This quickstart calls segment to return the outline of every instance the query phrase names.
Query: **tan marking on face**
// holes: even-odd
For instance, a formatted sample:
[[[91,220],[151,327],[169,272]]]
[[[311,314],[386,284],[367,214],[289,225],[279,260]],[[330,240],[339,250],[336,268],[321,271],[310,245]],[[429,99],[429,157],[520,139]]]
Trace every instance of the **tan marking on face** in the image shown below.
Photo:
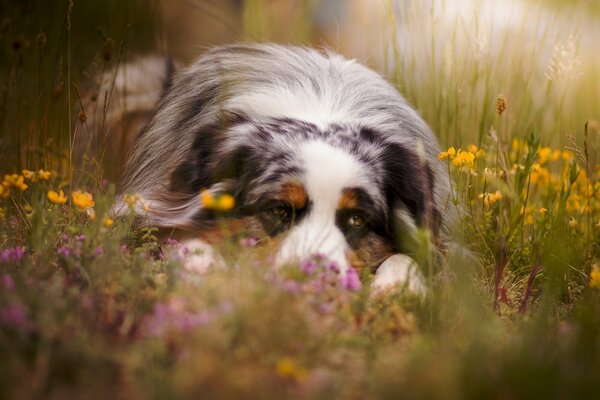
[[[296,209],[302,209],[306,206],[307,200],[307,194],[304,188],[301,184],[297,183],[288,183],[282,186],[282,190],[277,198],[282,201],[289,203],[291,205]]]
[[[356,269],[360,270],[368,268],[373,272],[388,258],[394,254],[394,253],[390,245],[381,238],[373,234],[369,234],[361,239],[356,249],[346,251],[346,258],[351,266]]]
[[[357,208],[357,196],[355,190],[351,189],[345,189],[343,192],[341,197],[338,203],[338,209],[352,209]]]

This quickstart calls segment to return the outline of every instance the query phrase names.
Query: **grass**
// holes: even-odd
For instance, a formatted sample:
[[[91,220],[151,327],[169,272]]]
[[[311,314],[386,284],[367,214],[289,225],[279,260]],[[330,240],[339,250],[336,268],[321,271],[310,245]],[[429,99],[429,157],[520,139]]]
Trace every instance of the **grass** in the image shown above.
[[[491,30],[489,21],[444,22],[442,9],[390,2],[385,18],[391,33],[385,40],[391,47],[386,72],[439,136],[454,185],[453,200],[460,208],[460,222],[453,231],[455,246],[448,249],[438,273],[430,277],[430,294],[422,300],[400,290],[379,297],[370,294],[367,275],[360,290],[347,290],[319,259],[314,271],[292,266],[276,274],[268,268],[268,250],[232,236],[220,246],[230,266],[200,277],[183,270],[181,258],[163,256],[180,248],[178,242],[162,240],[153,228],[131,229],[132,216],[112,221],[108,214],[115,195],[115,172],[102,162],[101,151],[89,153],[84,169],[74,163],[71,150],[86,129],[78,94],[95,74],[110,70],[136,53],[152,50],[160,24],[157,9],[140,2],[91,2],[52,8],[33,3],[3,5],[2,44],[0,115],[3,178],[0,203],[0,398],[242,398],[586,398],[596,393],[600,366],[600,168],[597,157],[600,62],[578,43],[585,31],[577,33],[579,13],[551,21],[532,38],[527,23],[532,13],[515,20],[516,31]],[[264,1],[246,1],[241,15],[248,37],[277,40],[277,30],[268,26],[274,17]],[[298,23],[298,37],[305,41],[310,26]]]

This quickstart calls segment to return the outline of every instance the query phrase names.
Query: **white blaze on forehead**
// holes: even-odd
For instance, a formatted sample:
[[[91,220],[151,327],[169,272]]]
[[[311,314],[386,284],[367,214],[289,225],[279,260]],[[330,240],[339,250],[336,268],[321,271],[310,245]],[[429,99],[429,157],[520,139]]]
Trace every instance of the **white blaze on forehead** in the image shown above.
[[[331,210],[335,211],[338,202],[342,194],[343,189],[358,186],[361,182],[361,165],[353,156],[339,149],[320,141],[311,141],[302,145],[299,152],[305,172],[304,181],[305,188],[308,195],[312,200],[315,211],[327,210]]]
[[[363,181],[360,162],[351,155],[339,149],[320,141],[311,141],[301,145],[299,152],[300,159],[304,168],[303,184],[311,203],[311,207],[306,217],[302,219],[298,225],[293,227],[283,242],[277,260],[279,264],[305,259],[317,254],[321,254],[338,264],[343,274],[347,270],[348,264],[346,257],[348,247],[345,237],[337,225],[335,220],[338,203],[345,188],[361,186]]]

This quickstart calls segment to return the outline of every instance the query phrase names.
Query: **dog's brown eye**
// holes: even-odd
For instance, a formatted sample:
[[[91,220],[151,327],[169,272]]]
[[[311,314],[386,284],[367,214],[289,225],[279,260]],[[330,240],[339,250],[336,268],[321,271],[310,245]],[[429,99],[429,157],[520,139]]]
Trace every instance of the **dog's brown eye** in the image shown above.
[[[365,222],[363,217],[359,215],[351,215],[347,222],[348,222],[348,226],[357,228],[363,226]]]
[[[270,213],[274,215],[281,219],[283,219],[287,217],[289,213],[289,211],[287,207],[283,206],[275,206],[271,208],[270,209]]]

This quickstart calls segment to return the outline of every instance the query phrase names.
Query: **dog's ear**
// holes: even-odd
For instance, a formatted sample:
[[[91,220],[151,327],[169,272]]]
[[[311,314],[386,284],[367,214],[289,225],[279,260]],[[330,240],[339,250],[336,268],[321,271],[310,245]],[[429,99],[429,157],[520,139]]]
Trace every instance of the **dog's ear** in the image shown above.
[[[437,237],[440,223],[440,216],[435,204],[434,195],[434,174],[426,157],[417,145],[414,150],[408,148],[403,144],[393,143],[386,146],[381,159],[385,170],[384,189],[388,206],[392,212],[391,230],[397,231],[399,222],[403,225],[400,229],[412,229],[419,227],[430,229],[434,237]],[[413,227],[407,226],[409,219],[414,220]]]
[[[184,161],[177,166],[171,174],[169,188],[171,192],[190,194],[198,193],[201,189],[209,187],[212,183],[211,162],[215,151],[215,147],[220,130],[219,126],[215,125],[209,125],[200,130],[196,135],[192,145]]]

